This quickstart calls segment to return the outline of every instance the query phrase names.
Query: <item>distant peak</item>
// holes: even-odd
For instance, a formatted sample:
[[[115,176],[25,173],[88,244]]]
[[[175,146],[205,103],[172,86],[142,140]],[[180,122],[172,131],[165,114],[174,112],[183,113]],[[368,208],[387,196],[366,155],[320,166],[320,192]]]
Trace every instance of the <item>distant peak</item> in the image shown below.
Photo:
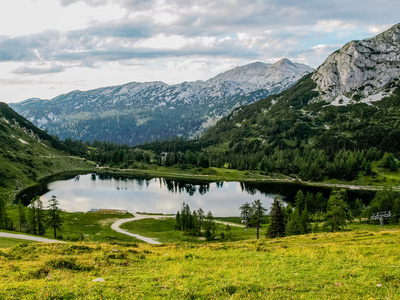
[[[295,66],[295,64],[293,62],[286,58],[284,58],[280,60],[273,64],[273,65],[278,66],[287,65],[291,66]]]

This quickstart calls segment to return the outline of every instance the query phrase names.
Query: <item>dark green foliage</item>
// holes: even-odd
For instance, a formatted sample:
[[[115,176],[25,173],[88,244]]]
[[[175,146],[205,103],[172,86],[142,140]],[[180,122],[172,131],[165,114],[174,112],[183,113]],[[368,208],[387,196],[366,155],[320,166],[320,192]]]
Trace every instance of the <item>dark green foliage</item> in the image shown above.
[[[271,223],[267,231],[267,236],[271,238],[282,237],[286,235],[285,222],[285,218],[282,201],[279,195],[275,196],[274,201],[270,209],[270,213]]]
[[[258,240],[259,238],[259,230],[263,224],[265,224],[267,220],[266,219],[266,215],[267,209],[263,207],[261,202],[259,199],[252,202],[251,217],[249,223],[250,226],[256,228],[256,234]]]
[[[6,201],[0,194],[0,229],[4,229],[8,230],[13,229],[13,225],[12,222],[8,216],[6,209]]]
[[[243,219],[245,225],[245,229],[249,228],[248,227],[249,220],[251,219],[252,208],[251,208],[250,204],[246,202],[246,203],[242,205],[239,209],[241,213],[240,215],[241,219]]]
[[[20,232],[25,231],[28,229],[28,223],[26,218],[25,209],[25,208],[21,200],[21,198],[18,203],[18,207],[19,225],[19,230]]]
[[[373,199],[370,204],[370,208],[372,213],[379,212],[388,211],[392,211],[396,203],[400,197],[398,193],[395,192],[391,189],[386,189],[385,187],[385,189],[378,191]]]
[[[357,198],[354,205],[354,210],[353,208],[352,213],[354,218],[359,218],[360,224],[361,222],[361,217],[363,208],[363,204],[361,200],[362,199]]]
[[[342,230],[347,226],[346,221],[352,219],[349,212],[348,201],[346,190],[341,189],[332,193],[328,201],[328,208],[326,216],[326,220],[324,226],[333,232]]]
[[[57,238],[57,230],[63,229],[62,228],[63,221],[62,219],[59,207],[59,202],[56,197],[57,196],[52,196],[49,202],[46,218],[46,224],[48,228],[53,228],[54,238]]]
[[[34,198],[33,198],[29,206],[29,216],[28,214],[29,231],[30,233],[40,235],[44,235],[45,233],[45,218],[42,201],[38,198],[40,197],[38,196]]]
[[[286,230],[286,234],[290,236],[291,235],[298,235],[305,234],[305,232],[303,224],[303,220],[298,206],[296,206],[293,212],[290,216],[289,222],[288,222]]]
[[[193,235],[201,236],[201,229],[205,226],[207,222],[210,222],[210,219],[206,219],[210,216],[208,215],[205,218],[204,211],[200,208],[196,211],[191,212],[189,205],[183,202],[181,210],[177,212],[175,220],[175,229],[185,231]],[[214,228],[212,233],[214,234],[215,228]],[[210,213],[212,218],[211,211]]]
[[[215,236],[216,226],[215,221],[211,212],[210,210],[205,217],[203,225],[204,231],[205,229],[205,236],[208,241],[211,241]]]

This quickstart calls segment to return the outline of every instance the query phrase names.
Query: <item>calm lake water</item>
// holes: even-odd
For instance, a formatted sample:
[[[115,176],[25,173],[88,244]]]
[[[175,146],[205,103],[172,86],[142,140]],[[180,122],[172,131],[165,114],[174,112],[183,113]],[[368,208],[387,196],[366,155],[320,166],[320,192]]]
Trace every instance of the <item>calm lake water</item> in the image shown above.
[[[177,180],[170,180],[162,178],[144,179],[138,179],[114,178],[109,176],[93,174],[79,175],[72,179],[51,182],[47,186],[48,192],[41,197],[45,206],[52,195],[56,196],[60,203],[60,207],[68,211],[79,211],[84,212],[93,209],[114,209],[127,210],[133,213],[137,212],[160,213],[168,214],[175,213],[180,209],[183,202],[188,203],[192,211],[201,207],[205,212],[211,211],[215,217],[240,216],[239,207],[245,203],[260,199],[265,208],[269,209],[276,194],[279,194],[284,201],[293,201],[296,192],[301,188],[304,192],[308,190],[313,193],[322,192],[325,197],[329,196],[330,189],[315,188],[283,183],[269,183],[209,182]]]

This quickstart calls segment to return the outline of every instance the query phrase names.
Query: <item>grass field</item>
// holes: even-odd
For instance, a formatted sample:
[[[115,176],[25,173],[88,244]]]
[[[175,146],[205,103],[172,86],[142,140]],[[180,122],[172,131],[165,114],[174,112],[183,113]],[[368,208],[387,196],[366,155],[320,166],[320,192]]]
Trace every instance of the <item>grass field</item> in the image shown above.
[[[0,250],[0,299],[211,299],[400,299],[400,259],[398,250],[400,246],[400,230],[378,230],[373,231],[357,230],[341,233],[325,233],[274,239],[251,240],[243,242],[232,242],[207,244],[182,243],[153,246],[145,244],[123,243],[102,243],[28,244],[24,243],[7,249]],[[102,278],[104,282],[92,281],[97,279]]]

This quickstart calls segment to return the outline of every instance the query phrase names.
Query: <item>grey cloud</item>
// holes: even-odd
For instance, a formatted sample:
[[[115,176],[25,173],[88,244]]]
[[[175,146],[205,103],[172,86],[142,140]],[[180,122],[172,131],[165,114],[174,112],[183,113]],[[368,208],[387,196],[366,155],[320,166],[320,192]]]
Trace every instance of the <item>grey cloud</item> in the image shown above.
[[[63,66],[59,65],[54,65],[52,66],[43,68],[35,67],[21,67],[13,71],[12,73],[16,74],[29,75],[39,75],[53,73],[60,73],[65,71],[66,70]]]
[[[29,36],[15,37],[0,37],[0,61],[78,61],[80,65],[94,66],[96,61],[113,61],[137,58],[150,58],[196,56],[219,56],[256,59],[263,57],[291,57],[310,55],[316,52],[303,50],[312,47],[308,44],[328,43],[322,40],[328,34],[318,27],[319,21],[334,20],[353,23],[354,30],[363,29],[366,33],[366,26],[398,22],[398,13],[400,6],[399,0],[364,0],[363,5],[343,0],[330,1],[310,0],[299,1],[295,0],[243,0],[219,1],[197,0],[169,0],[160,5],[158,1],[124,0],[60,0],[61,4],[67,6],[81,1],[91,6],[98,6],[114,3],[126,8],[128,11],[141,13],[134,20],[127,18],[107,23],[92,23],[90,28],[63,33],[51,31]],[[217,40],[229,35],[234,38],[207,46],[197,43],[174,50],[166,49],[151,49],[137,46],[137,43],[158,34],[163,34],[164,36],[179,35],[185,38],[211,37]],[[151,16],[160,11],[177,15],[176,19],[167,25],[158,22]],[[236,37],[239,32],[249,35],[248,40],[241,40]],[[336,40],[330,43],[343,43],[348,41],[348,36],[343,36],[341,40]]]

